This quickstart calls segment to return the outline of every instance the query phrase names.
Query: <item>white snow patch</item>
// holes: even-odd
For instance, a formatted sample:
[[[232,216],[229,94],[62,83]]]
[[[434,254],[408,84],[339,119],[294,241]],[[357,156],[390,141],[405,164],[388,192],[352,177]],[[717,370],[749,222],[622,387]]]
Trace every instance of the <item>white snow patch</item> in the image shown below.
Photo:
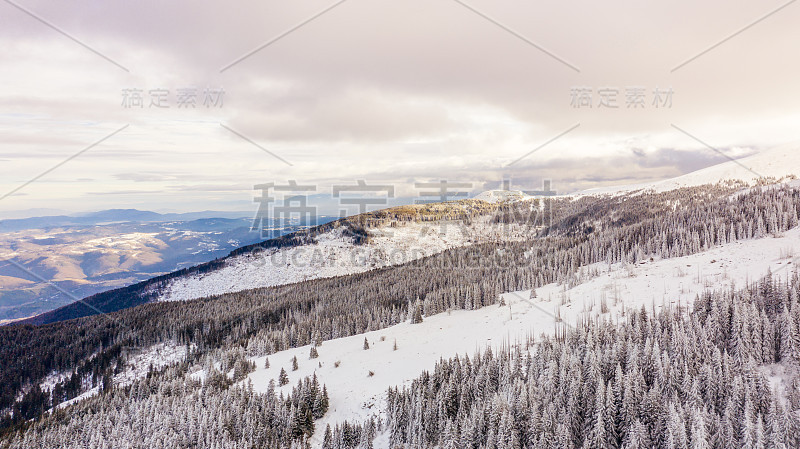
[[[798,370],[796,366],[791,363],[786,362],[760,366],[759,370],[766,378],[769,383],[772,390],[784,408],[788,406],[788,390],[793,380],[797,378],[798,374]]]
[[[514,202],[533,199],[534,197],[528,195],[521,191],[511,190],[491,190],[480,193],[472,199],[480,200],[491,203]]]

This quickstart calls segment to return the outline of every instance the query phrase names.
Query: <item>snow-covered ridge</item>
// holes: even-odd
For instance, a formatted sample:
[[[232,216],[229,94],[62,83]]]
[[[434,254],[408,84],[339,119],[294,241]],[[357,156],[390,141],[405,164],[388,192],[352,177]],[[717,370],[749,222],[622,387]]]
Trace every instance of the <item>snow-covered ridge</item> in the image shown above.
[[[650,190],[656,192],[664,192],[684,187],[688,187],[729,182],[738,182],[751,186],[758,183],[764,178],[771,178],[775,181],[780,182],[797,178],[800,174],[800,143],[792,143],[756,153],[747,157],[726,162],[670,179],[654,182],[630,185],[604,187],[585,190],[573,194],[577,196],[629,193],[638,190]]]
[[[455,201],[398,206],[349,217],[278,238],[283,242],[271,241],[240,248],[208,270],[192,270],[146,287],[148,293],[155,293],[158,301],[188,300],[228,293],[287,284],[313,279],[360,273],[371,269],[401,264],[438,253],[451,248],[499,238],[514,238],[514,229],[503,232],[489,224],[489,217],[498,206],[490,202],[473,199]]]
[[[369,229],[370,239],[368,243],[356,245],[343,227],[336,227],[315,236],[316,243],[242,254],[228,259],[222,268],[203,274],[193,274],[172,279],[162,291],[160,299],[164,301],[186,300],[258,288],[282,285],[313,279],[352,274],[387,266],[397,265],[439,253],[448,249],[491,240],[500,236],[505,239],[514,239],[514,229],[507,227],[503,229],[489,223],[488,216],[481,216],[469,224],[456,220],[394,222],[390,225]]]

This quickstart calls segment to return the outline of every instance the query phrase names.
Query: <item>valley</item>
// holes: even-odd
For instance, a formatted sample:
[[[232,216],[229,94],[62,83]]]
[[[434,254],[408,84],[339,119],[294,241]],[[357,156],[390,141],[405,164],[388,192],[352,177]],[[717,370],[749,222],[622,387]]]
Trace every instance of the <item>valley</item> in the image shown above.
[[[148,278],[223,256],[232,250],[246,244],[261,241],[258,233],[250,232],[248,219],[218,219],[187,222],[141,223],[121,223],[19,230],[0,233],[0,320],[18,319],[57,308],[98,292],[132,284]]]

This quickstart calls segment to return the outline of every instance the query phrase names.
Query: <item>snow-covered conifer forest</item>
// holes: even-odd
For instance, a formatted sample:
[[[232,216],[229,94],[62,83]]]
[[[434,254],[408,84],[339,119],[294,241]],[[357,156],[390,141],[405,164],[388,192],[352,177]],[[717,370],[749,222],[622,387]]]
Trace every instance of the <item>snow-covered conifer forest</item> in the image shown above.
[[[339,268],[302,279],[289,278],[239,289],[218,283],[224,273],[275,274],[269,264],[246,265],[239,259],[221,264],[222,269],[147,286],[151,293],[214,284],[205,298],[147,302],[110,313],[39,325],[0,326],[0,448],[97,448],[500,448],[800,448],[800,275],[795,269],[800,189],[795,183],[772,180],[751,186],[738,182],[551,198],[525,198],[491,203],[474,199],[349,218],[241,254],[254,259],[281,251],[318,250],[326,257],[359,252],[377,263],[357,267],[326,258],[325,265]],[[385,254],[398,238],[385,236],[391,230],[414,235],[422,251],[393,261]]]

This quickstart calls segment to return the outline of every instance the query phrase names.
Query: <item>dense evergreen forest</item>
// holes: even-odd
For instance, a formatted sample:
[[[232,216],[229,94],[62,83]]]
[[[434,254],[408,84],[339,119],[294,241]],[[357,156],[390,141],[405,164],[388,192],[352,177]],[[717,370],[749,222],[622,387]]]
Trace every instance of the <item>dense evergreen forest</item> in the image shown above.
[[[0,447],[69,449],[78,448],[135,448],[148,449],[201,448],[265,448],[300,447],[314,431],[314,420],[324,415],[328,408],[327,392],[324,386],[320,386],[315,377],[299,382],[288,397],[276,395],[273,390],[260,394],[241,386],[231,387],[231,380],[220,372],[214,373],[204,382],[186,377],[187,364],[183,363],[147,377],[130,387],[111,389],[105,394],[91,398],[67,409],[58,410],[32,426],[23,434],[0,443]]]
[[[425,372],[407,389],[389,391],[388,424],[393,447],[433,448],[595,448],[800,448],[800,379],[796,377],[800,352],[800,279],[795,272],[788,285],[768,277],[740,291],[723,290],[702,296],[691,315],[680,309],[662,312],[653,318],[644,309],[620,323],[592,320],[562,335],[537,341],[528,352],[518,346],[494,355],[490,349],[483,353],[441,361],[432,373]],[[761,366],[784,362],[794,375],[785,396],[775,396]]]
[[[666,258],[692,254],[720,244],[779,233],[797,225],[800,206],[800,191],[789,187],[761,187],[737,193],[733,186],[705,186],[660,193],[639,193],[615,197],[548,200],[548,208],[524,203],[465,209],[453,214],[443,205],[429,213],[398,211],[395,216],[379,216],[355,229],[352,237],[366,243],[371,225],[392,221],[449,219],[462,227],[486,213],[494,224],[530,230],[520,238],[461,247],[408,263],[358,274],[235,293],[185,302],[151,303],[111,313],[38,326],[18,325],[0,327],[0,432],[17,445],[26,438],[49,438],[48,433],[74,422],[74,432],[89,429],[98,410],[110,412],[114,397],[129,400],[140,387],[110,388],[100,396],[67,409],[87,420],[67,419],[59,411],[43,421],[28,422],[60,402],[76,397],[91,386],[103,386],[111,373],[125,365],[128,351],[170,341],[191,347],[184,364],[237,349],[247,356],[263,355],[314,342],[380,329],[411,318],[418,300],[426,316],[452,309],[473,309],[496,303],[499,293],[538,287],[553,282],[572,285],[593,274],[579,267],[598,262],[634,262],[651,257]],[[539,414],[583,397],[594,405],[600,400],[593,396],[533,398],[544,366],[576,366],[594,394],[602,388],[620,389],[639,376],[629,354],[616,348],[617,341],[638,358],[645,348],[633,349],[657,341],[662,352],[672,350],[664,336],[696,331],[712,324],[702,310],[751,307],[773,337],[759,339],[761,350],[751,363],[737,348],[719,347],[719,341],[700,333],[697,338],[708,338],[707,348],[693,340],[671,367],[689,371],[669,374],[669,400],[687,427],[701,411],[707,431],[722,427],[724,414],[684,400],[684,378],[698,378],[704,357],[714,356],[714,345],[731,368],[731,383],[713,387],[733,390],[734,379],[740,378],[741,388],[755,386],[746,366],[782,361],[788,346],[776,339],[796,309],[796,285],[773,287],[784,292],[781,307],[731,293],[705,298],[702,307],[683,322],[679,312],[652,320],[642,316],[618,328],[607,323],[586,323],[580,332],[537,343],[537,350],[505,378],[509,383],[487,386],[485,401],[473,402],[478,390],[456,392],[472,396],[467,409],[456,408],[449,430],[436,428],[437,438],[463,438],[463,415],[471,416],[473,406],[490,407],[495,396],[509,396],[509,385],[527,390],[530,408],[538,407]],[[191,406],[190,396],[203,397],[213,390],[220,409],[239,414],[280,405],[252,405],[268,400],[243,390],[193,383],[181,377],[179,366],[147,376],[153,391],[163,385],[170,391],[134,402],[150,409]],[[331,447],[365,446],[381,424],[369,422],[325,429]],[[436,440],[393,412],[391,424],[394,442],[433,446]],[[652,437],[661,433],[636,410],[625,432],[614,426],[616,448],[632,444],[630,434]],[[591,422],[596,406],[583,403],[568,434],[575,448],[588,443],[576,434]],[[471,364],[495,365],[499,373],[518,365],[514,352],[472,359]],[[541,424],[516,435],[520,444],[554,447]],[[763,387],[758,409],[765,438],[781,434],[765,426],[768,409],[780,406]],[[499,426],[489,438],[494,421],[484,418],[474,447],[495,447]],[[222,432],[219,440],[197,443],[197,447],[234,447],[243,437]],[[594,352],[603,375],[590,380],[586,376],[587,353]],[[39,383],[53,371],[68,375],[51,390],[42,390]],[[717,332],[727,332],[724,344],[740,331],[717,321]],[[267,436],[300,445],[304,437],[278,437],[264,429]],[[397,402],[418,394],[413,391],[392,393]],[[246,435],[248,443],[270,447],[263,438]],[[648,394],[654,378],[645,376],[641,384]],[[246,412],[230,405],[238,400],[248,405]],[[513,423],[516,427],[531,424],[529,416]],[[634,327],[647,335],[643,344],[633,331]],[[739,396],[724,398],[739,409]],[[698,393],[703,399],[708,385],[702,384]],[[744,325],[748,341],[755,331]],[[591,336],[591,352],[582,342]],[[548,431],[566,433],[554,424]],[[558,388],[571,389],[565,378]],[[416,417],[433,411],[413,410]],[[743,441],[738,432],[728,441]],[[98,435],[107,436],[95,422]]]

